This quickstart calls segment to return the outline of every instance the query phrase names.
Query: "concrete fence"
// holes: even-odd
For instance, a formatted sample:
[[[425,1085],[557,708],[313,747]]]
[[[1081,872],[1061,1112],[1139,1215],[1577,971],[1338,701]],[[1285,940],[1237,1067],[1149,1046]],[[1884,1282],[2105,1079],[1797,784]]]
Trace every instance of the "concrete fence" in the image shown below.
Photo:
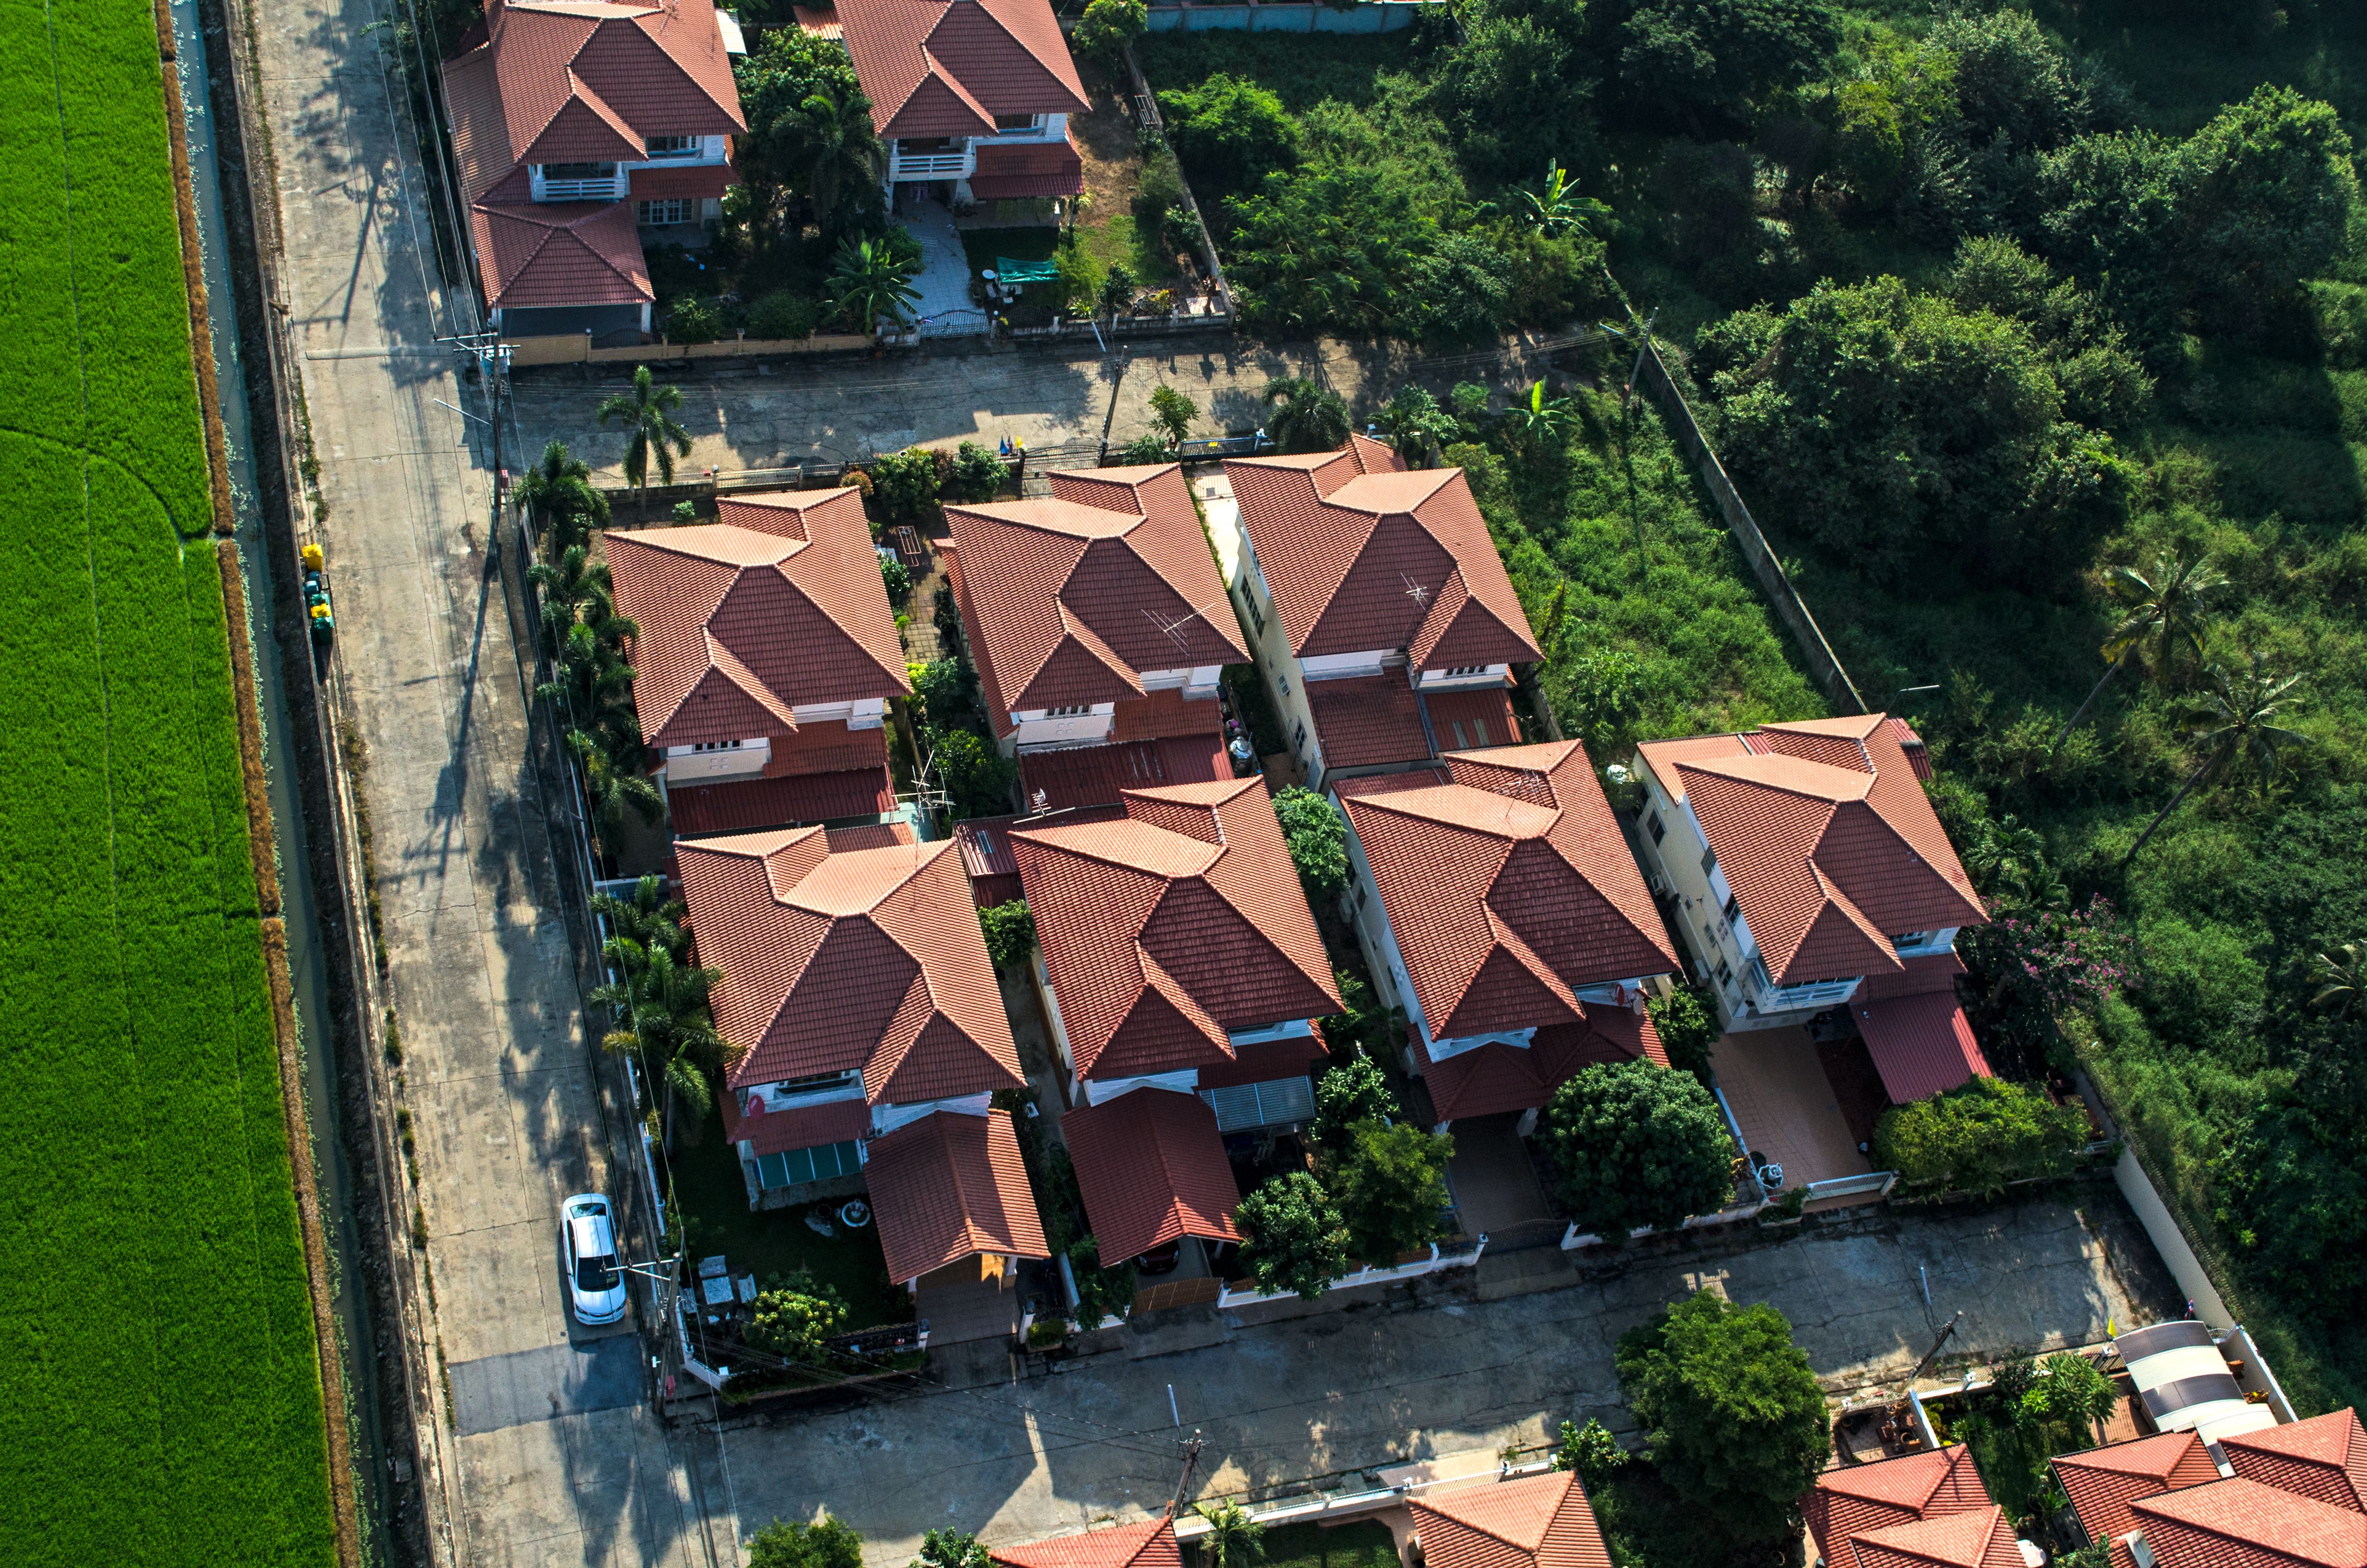
[[[1659,356],[1656,346],[1647,343],[1641,355],[1639,383],[1655,396],[1685,452],[1695,463],[1773,610],[1793,634],[1809,672],[1840,712],[1859,714],[1870,711],[1733,484]]]
[[[1450,1244],[1445,1248],[1435,1243],[1428,1244],[1426,1256],[1392,1266],[1364,1267],[1329,1281],[1327,1290],[1342,1290],[1365,1285],[1400,1282],[1449,1268],[1476,1266],[1489,1240],[1484,1233],[1477,1238]],[[1295,1291],[1266,1292],[1254,1288],[1238,1289],[1229,1282],[1216,1301],[1220,1310],[1292,1298]]]
[[[867,350],[874,341],[866,335],[818,335],[803,339],[753,339],[739,336],[695,345],[659,342],[606,347],[595,347],[589,333],[506,339],[513,368],[583,363],[634,363],[708,358],[782,356]]]
[[[1229,30],[1337,34],[1373,34],[1401,30],[1410,25],[1416,14],[1429,6],[1444,6],[1444,0],[1366,0],[1342,8],[1324,4],[1154,4],[1148,15],[1148,28],[1150,32]]]

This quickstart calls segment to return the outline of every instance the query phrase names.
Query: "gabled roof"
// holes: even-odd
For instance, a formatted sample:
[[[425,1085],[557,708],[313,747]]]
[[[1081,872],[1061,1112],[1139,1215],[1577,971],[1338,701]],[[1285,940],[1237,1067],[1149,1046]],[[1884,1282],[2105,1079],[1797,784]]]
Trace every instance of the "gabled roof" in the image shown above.
[[[1008,1568],[1181,1568],[1181,1551],[1170,1519],[1164,1516],[1146,1522],[1115,1527],[1024,1545],[990,1548],[991,1560]]]
[[[1854,1562],[1845,1568],[2026,1568],[2014,1534],[2000,1507],[1992,1505],[1986,1508],[1940,1516],[1861,1532],[1852,1537],[1848,1546]]]
[[[490,306],[498,310],[556,305],[619,304],[652,301],[655,295],[629,204],[570,202],[515,205],[480,204],[470,209],[470,221]]]
[[[868,1142],[865,1174],[890,1280],[903,1282],[980,1253],[1046,1259],[1050,1256],[1008,1111],[991,1110],[983,1116],[939,1109]]]
[[[1574,1471],[1549,1471],[1542,1474],[1426,1494],[1409,1499],[1413,1526],[1428,1568],[1610,1568],[1611,1559],[1583,1487]]]
[[[1091,107],[1048,0],[839,0],[835,15],[879,133],[885,138],[991,135],[996,114],[1083,113]]]
[[[1229,1061],[1235,1055],[1227,1032],[1336,1012],[1341,1006],[1331,966],[1296,874],[1262,777],[1122,791],[1125,817],[1084,823],[1051,824],[1014,832],[1011,840],[1074,1062],[1082,1077],[1118,1077]]]
[[[1742,915],[1776,984],[1895,972],[1902,968],[1889,937],[1911,931],[1982,924],[1988,918],[1885,715],[1772,724],[1749,733],[1643,744],[1638,752],[1670,795],[1691,804],[1740,905]]]
[[[2156,1561],[2165,1568],[2367,1568],[2367,1516],[2238,1476],[2135,1501],[2131,1506]]]
[[[2053,1462],[2059,1483],[2091,1540],[2121,1537],[2137,1527],[2130,1506],[2136,1500],[2219,1480],[2219,1472],[2202,1439],[2191,1430],[2154,1436],[2056,1457]]]
[[[718,1031],[738,1054],[726,1077],[731,1088],[858,1069],[868,1101],[914,1103],[1021,1085],[1017,1054],[958,854],[951,842],[834,850],[820,827],[676,842],[676,856],[699,961],[722,971],[709,997]]]
[[[1461,469],[1408,472],[1394,452],[1378,443],[1356,437],[1336,454],[1228,460],[1225,466],[1253,549],[1296,655],[1303,657],[1405,648],[1416,669],[1534,661],[1543,657]]]
[[[1858,1466],[1845,1466],[1822,1472],[1803,1501],[1806,1523],[1828,1563],[1839,1566],[1847,1561],[1839,1555],[1852,1536],[1894,1526],[1988,1508],[1990,1500],[1965,1444]]]
[[[1099,1104],[1081,1106],[1062,1115],[1061,1129],[1103,1263],[1111,1267],[1188,1234],[1229,1242],[1241,1239],[1232,1215],[1240,1203],[1239,1188],[1212,1108],[1194,1094],[1143,1085]]]
[[[1353,779],[1338,786],[1339,798],[1357,835],[1433,1040],[1568,1023],[1585,1017],[1574,992],[1590,984],[1672,971],[1679,967],[1648,891],[1580,744],[1563,742],[1448,754],[1444,779],[1428,788],[1403,789],[1396,778],[1370,792]]]
[[[1235,663],[1249,656],[1178,464],[1049,473],[1050,498],[946,506],[959,585],[975,656],[998,728],[1007,728],[1009,712],[1139,698],[1142,672]],[[952,0],[967,6],[985,0]]]
[[[909,689],[900,646],[856,491],[839,490],[731,497],[719,503],[718,523],[639,530],[612,530],[603,537],[619,611],[636,621],[633,694],[645,735],[655,745],[683,745],[793,732],[795,707],[889,697]]]
[[[1589,1009],[1583,1020],[1540,1028],[1525,1048],[1495,1041],[1438,1059],[1417,1037],[1412,1043],[1422,1065],[1421,1081],[1431,1098],[1436,1119],[1443,1122],[1544,1107],[1557,1087],[1589,1065],[1645,1059],[1667,1067],[1666,1051],[1648,1015],[1600,1005]]]
[[[2217,1440],[2237,1474],[2350,1511],[2367,1513],[2367,1433],[2354,1409],[2348,1408],[2312,1418],[2241,1434],[2227,1434]]]

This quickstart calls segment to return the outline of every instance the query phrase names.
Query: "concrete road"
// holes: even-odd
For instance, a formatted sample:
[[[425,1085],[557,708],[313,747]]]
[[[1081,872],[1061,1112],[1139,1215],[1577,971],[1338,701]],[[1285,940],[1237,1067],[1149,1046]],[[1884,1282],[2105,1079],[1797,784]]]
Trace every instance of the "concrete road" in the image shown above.
[[[638,1341],[572,1335],[564,1304],[555,1209],[564,1194],[622,1185],[610,1167],[554,877],[550,829],[527,762],[525,694],[502,597],[484,556],[489,483],[465,444],[460,406],[481,406],[434,339],[474,325],[438,275],[413,142],[382,64],[381,46],[396,37],[379,0],[300,0],[258,9],[261,64],[277,165],[290,306],[328,513],[325,534],[345,669],[368,757],[367,793],[413,1114],[450,1417],[432,1422],[441,1562],[473,1564],[707,1564],[716,1561],[676,1441],[649,1409]]]
[[[1125,1348],[1073,1361],[1064,1373],[1014,1379],[1006,1365],[939,1359],[929,1384],[900,1401],[733,1425],[725,1437],[742,1529],[828,1509],[865,1532],[871,1563],[902,1565],[926,1528],[953,1526],[1008,1543],[1144,1516],[1164,1506],[1180,1475],[1168,1395],[1183,1426],[1207,1439],[1194,1494],[1227,1494],[1416,1459],[1545,1442],[1560,1419],[1594,1417],[1628,1428],[1612,1358],[1616,1337],[1664,1302],[1712,1283],[1736,1301],[1768,1301],[1784,1312],[1830,1392],[1901,1381],[1930,1343],[1917,1267],[1926,1267],[1939,1320],[1964,1307],[1967,1316],[1950,1349],[1982,1357],[2090,1343],[2118,1326],[2178,1311],[2174,1289],[2116,1192],[2102,1187],[2083,1210],[2044,1203],[1944,1221],[1877,1216],[1829,1223],[1749,1251],[1684,1253],[1552,1291],[1491,1301],[1444,1291],[1410,1309],[1401,1290],[1392,1302],[1261,1325],[1174,1312],[1147,1335],[1125,1330]]]

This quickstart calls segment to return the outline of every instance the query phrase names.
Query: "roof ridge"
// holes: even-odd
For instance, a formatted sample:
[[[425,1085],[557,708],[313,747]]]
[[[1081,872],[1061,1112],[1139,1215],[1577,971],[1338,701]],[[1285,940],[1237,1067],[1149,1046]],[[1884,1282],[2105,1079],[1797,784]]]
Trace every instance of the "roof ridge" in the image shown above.
[[[1841,800],[1864,800],[1870,791],[1875,775],[1870,770],[1863,774],[1830,764],[1780,752],[1753,753],[1743,758],[1676,758],[1672,765],[1680,770],[1705,772],[1736,783],[1774,790],[1799,798],[1840,803],[1833,796],[1816,793],[1775,779],[1761,777],[1751,770],[1735,771],[1733,765],[1762,757],[1777,757],[1800,767],[1818,768],[1863,782],[1863,788]]]
[[[1187,988],[1161,965],[1137,935],[1134,944],[1137,960],[1149,984],[1229,1057],[1239,1056],[1227,1030],[1191,995]],[[1162,893],[1160,902],[1163,903],[1167,893]],[[1159,905],[1154,903],[1153,915]],[[1167,892],[1172,892],[1172,882]]]
[[[761,678],[705,624],[698,629],[707,644],[711,669],[731,682],[743,694],[787,724],[793,733],[798,730],[793,708],[786,704]],[[691,692],[697,690],[696,681],[682,700],[686,702]],[[682,703],[677,703],[668,721],[680,712]]]
[[[636,10],[619,19],[635,28],[677,72],[714,107],[745,124],[745,113],[717,96],[667,47],[662,36],[663,28],[653,32],[643,22],[651,16],[663,15],[668,24],[682,20],[678,6],[672,0],[663,0],[658,4]],[[603,17],[603,26],[610,19]]]

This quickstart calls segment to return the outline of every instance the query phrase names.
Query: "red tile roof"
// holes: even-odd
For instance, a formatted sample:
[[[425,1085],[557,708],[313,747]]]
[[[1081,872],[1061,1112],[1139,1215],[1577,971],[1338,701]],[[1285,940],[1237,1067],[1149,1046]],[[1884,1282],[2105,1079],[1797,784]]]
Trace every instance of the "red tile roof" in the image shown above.
[[[888,698],[909,690],[902,653],[857,492],[840,490],[733,497],[719,506],[719,523],[608,532],[603,537],[618,611],[636,621],[633,695],[645,735],[652,745],[683,745],[795,733],[794,707]]]
[[[1667,1067],[1666,1051],[1648,1017],[1599,1005],[1588,1010],[1584,1020],[1540,1028],[1526,1048],[1493,1042],[1435,1060],[1410,1026],[1409,1033],[1437,1120],[1442,1122],[1544,1107],[1557,1087],[1589,1065],[1644,1059]]]
[[[1425,694],[1421,699],[1429,716],[1432,734],[1440,749],[1458,751],[1522,744],[1522,737],[1508,687],[1499,686]]]
[[[1987,915],[1884,714],[1771,725],[1747,734],[1643,744],[1638,752],[1670,795],[1691,803],[1740,904],[1745,921],[1776,984],[1900,971],[1891,937],[1911,931],[1986,923]]]
[[[1993,1505],[1986,1508],[1931,1517],[1853,1534],[1849,1543],[1854,1568],[2025,1568],[2013,1531],[2001,1508]]]
[[[2305,1420],[2223,1437],[2219,1445],[2238,1475],[2355,1512],[2367,1512],[2367,1433],[2354,1409],[2346,1409]]]
[[[1573,992],[1591,984],[1668,972],[1679,967],[1652,900],[1581,744],[1567,742],[1451,754],[1444,761],[1450,783],[1367,793],[1355,779],[1339,785],[1338,794],[1364,851],[1433,1040],[1577,1022],[1587,1015]]]
[[[1314,722],[1324,764],[1328,769],[1345,769],[1421,760],[1433,756],[1431,735],[1424,730],[1420,702],[1405,669],[1387,669],[1375,675],[1305,682],[1304,689]]]
[[[1802,1502],[1807,1526],[1827,1562],[1840,1568],[1845,1543],[1852,1536],[1900,1524],[1985,1509],[1991,1503],[1965,1445],[1956,1444],[1939,1449],[1858,1466],[1845,1466],[1823,1472]]]
[[[1024,1545],[990,1548],[990,1558],[1005,1568],[1181,1568],[1182,1555],[1170,1518],[1163,1517],[1150,1521],[1100,1529]]]
[[[1542,1474],[1425,1494],[1409,1500],[1413,1527],[1427,1568],[1609,1568],[1612,1561],[1581,1483],[1574,1472],[1551,1471]]]
[[[1212,1108],[1193,1094],[1139,1086],[1097,1105],[1081,1106],[1063,1114],[1060,1124],[1094,1238],[1104,1264],[1115,1265],[1187,1234],[1230,1242],[1241,1239],[1232,1216],[1240,1197]]]
[[[891,780],[882,764],[871,767],[677,787],[669,790],[668,813],[673,828],[679,835],[708,835],[796,825],[812,825],[847,818],[883,814],[895,809]]]
[[[983,1116],[939,1109],[868,1142],[865,1175],[890,1280],[904,1282],[980,1253],[1048,1259],[1049,1253],[1008,1111],[993,1110]]]
[[[1205,1090],[1314,1075],[1329,1062],[1329,1050],[1319,1029],[1315,1034],[1239,1045],[1233,1062],[1197,1068],[1195,1089]]]
[[[1297,655],[1302,657],[1405,648],[1417,669],[1530,661],[1542,657],[1461,469],[1408,472],[1389,449],[1360,437],[1336,454],[1229,460],[1225,466],[1258,562]]]
[[[738,171],[728,165],[695,165],[687,166],[636,168],[629,173],[629,199],[635,201],[665,199],[696,199],[719,198],[742,180]]]
[[[726,1090],[717,1096],[727,1142],[752,1142],[753,1154],[762,1155],[863,1139],[869,1131],[870,1107],[859,1098],[830,1102],[818,1106],[767,1112],[753,1096],[744,1106],[742,1096]],[[747,1114],[752,1106],[756,1114]]]
[[[1902,1105],[1957,1088],[1976,1076],[1994,1075],[1954,994],[1932,993],[1893,999],[1852,1002],[1863,1040],[1892,1102]]]
[[[1033,812],[1117,803],[1126,789],[1230,780],[1232,774],[1220,733],[1211,733],[1093,746],[1022,752],[1018,758],[1022,797]],[[1215,702],[1200,703],[1212,724],[1221,721]]]
[[[1048,0],[838,0],[835,15],[878,131],[883,137],[990,136],[997,114],[1085,112],[1090,105]]]
[[[2167,1568],[2367,1568],[2367,1516],[2238,1476],[2135,1501],[2130,1506],[2157,1564]]]
[[[1178,464],[1048,473],[1052,497],[946,507],[952,548],[944,549],[964,610],[973,653],[998,730],[1007,733],[1011,711],[1142,698],[1141,673],[1240,662],[1249,656]],[[923,6],[931,0],[887,0]]]
[[[2157,1435],[2054,1458],[2056,1475],[2091,1541],[2121,1537],[2138,1527],[2130,1504],[2140,1499],[2219,1480],[2219,1472],[2202,1439],[2191,1430]]]
[[[647,301],[655,299],[629,206],[618,203],[550,203],[526,205],[478,205],[470,210],[470,219],[489,305],[497,309]]]
[[[950,842],[842,851],[817,827],[676,843],[685,899],[700,961],[722,971],[710,998],[718,1030],[740,1054],[726,1077],[733,1088],[859,1068],[869,1101],[910,1103],[978,1094],[1023,1084],[1014,1044],[958,855]]]
[[[1037,199],[1074,195],[1085,188],[1081,156],[1070,134],[1058,142],[1024,143],[984,143],[978,147],[975,170],[969,180],[972,197],[977,200]]]
[[[1336,1012],[1341,1006],[1330,963],[1295,872],[1263,778],[1124,791],[1124,818],[1081,824],[1054,823],[1013,833],[1013,846],[1076,1068],[1082,1076],[1106,1078],[1178,1070],[1232,1060],[1228,1032]]]

